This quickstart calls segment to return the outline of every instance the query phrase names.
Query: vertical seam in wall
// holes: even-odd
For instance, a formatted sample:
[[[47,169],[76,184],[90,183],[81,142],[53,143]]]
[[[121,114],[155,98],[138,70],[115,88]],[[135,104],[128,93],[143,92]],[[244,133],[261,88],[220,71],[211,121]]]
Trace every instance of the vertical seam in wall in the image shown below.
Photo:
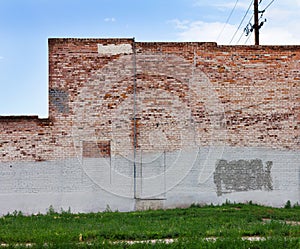
[[[193,131],[194,137],[193,135],[194,144],[197,145],[196,136],[196,129],[195,124],[193,119],[192,110],[190,99],[192,98],[191,93],[192,95],[191,91],[190,82],[191,80],[189,80],[188,83],[188,95],[189,93],[188,99],[188,103],[190,110],[190,120]],[[192,74],[191,76],[192,81],[194,81],[195,73],[197,62],[197,55],[195,45],[193,47],[193,61]]]
[[[133,115],[134,129],[133,146],[134,144],[133,153],[133,164],[134,190],[134,199],[136,199],[137,198],[136,193],[136,187],[137,182],[136,175],[136,153],[137,147],[136,126],[136,94],[137,80],[136,61],[136,49],[135,38],[133,38]]]

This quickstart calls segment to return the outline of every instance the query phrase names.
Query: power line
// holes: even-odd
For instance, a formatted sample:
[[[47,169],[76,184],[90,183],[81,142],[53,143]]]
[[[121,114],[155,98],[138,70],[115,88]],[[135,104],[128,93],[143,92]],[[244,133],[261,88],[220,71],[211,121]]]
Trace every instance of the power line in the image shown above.
[[[261,18],[262,19],[265,12],[273,3],[276,0],[273,0],[266,6],[264,10],[260,11],[259,12],[259,7],[262,2],[262,0],[258,1],[259,0],[255,0],[254,3],[254,13],[248,23],[244,30],[244,32],[248,37],[246,40],[245,44],[247,43],[253,31],[255,31],[255,45],[259,45],[259,32],[260,28],[264,25],[264,23],[268,20],[266,19],[260,22]],[[251,20],[254,15],[254,23],[252,26]],[[241,36],[238,41],[238,42],[240,41],[243,35],[243,32]],[[258,15],[261,14],[261,15],[259,18]]]
[[[229,43],[230,44],[231,44],[236,35],[243,23],[247,15],[248,14],[250,9],[252,5],[254,0],[252,0],[244,16],[237,29]]]
[[[252,34],[251,32],[248,36],[248,37],[245,42],[244,45],[246,45],[248,41],[252,35]]]
[[[236,44],[237,46],[244,34],[244,32],[246,32],[246,36],[248,36],[247,33],[248,31],[248,35],[251,30],[250,31],[248,27],[249,25],[252,26],[251,23],[252,17],[253,19],[254,14],[252,14],[251,18],[250,18],[246,27],[241,34],[240,38],[239,39]]]
[[[275,0],[273,0],[264,8],[264,10],[260,12],[264,12],[272,5]]]
[[[217,38],[217,42],[218,41],[226,26],[228,24],[231,17],[237,5],[239,0],[236,0],[235,4],[232,10],[231,11],[231,12],[226,21],[226,22],[223,27]]]

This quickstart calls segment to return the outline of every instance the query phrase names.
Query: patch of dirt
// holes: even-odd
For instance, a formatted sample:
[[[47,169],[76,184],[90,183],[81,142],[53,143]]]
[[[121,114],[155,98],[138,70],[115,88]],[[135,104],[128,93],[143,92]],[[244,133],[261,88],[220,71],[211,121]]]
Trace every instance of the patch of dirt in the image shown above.
[[[294,226],[300,226],[300,221],[285,221],[286,224]]]
[[[284,223],[288,225],[296,226],[300,226],[300,221],[288,221],[276,220],[272,220],[268,218],[262,218],[262,222],[266,224],[266,223],[270,223],[272,221],[276,221]]]

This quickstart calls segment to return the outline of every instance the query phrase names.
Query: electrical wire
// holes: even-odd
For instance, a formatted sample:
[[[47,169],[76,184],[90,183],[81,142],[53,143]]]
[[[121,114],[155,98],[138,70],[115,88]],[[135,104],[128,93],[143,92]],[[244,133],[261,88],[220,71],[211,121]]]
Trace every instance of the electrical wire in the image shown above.
[[[244,30],[241,35],[236,44],[237,46],[243,36],[244,34]],[[254,15],[253,13],[250,19],[249,18],[248,25],[250,23]],[[248,40],[248,39],[247,38],[247,40]]]
[[[237,45],[238,45],[240,41],[244,34],[244,30],[241,34],[241,35],[238,40],[236,44]]]
[[[263,15],[263,14],[267,8],[269,8],[271,5],[275,0],[272,0],[263,11],[260,11],[261,15],[259,19],[260,20],[262,19]],[[244,34],[244,31],[243,31],[236,44],[237,45],[238,45],[242,38]],[[249,33],[251,34],[246,35],[249,37],[246,39],[245,46],[251,36],[252,34],[252,32]],[[253,13],[252,15],[249,21],[248,20],[248,25],[250,24],[251,26],[251,21],[254,15]],[[262,0],[260,0],[259,3],[260,5],[262,1]]]
[[[272,5],[275,0],[272,0],[264,9],[262,12],[264,12]]]
[[[230,44],[231,44],[236,35],[243,23],[247,15],[248,14],[250,9],[252,5],[254,0],[252,0],[244,16],[237,29],[229,43]]]
[[[224,31],[225,28],[229,22],[230,19],[239,1],[240,0],[236,0],[235,4],[232,10],[231,11],[231,12],[226,21],[226,22],[223,27],[217,38],[217,42]]]
[[[252,35],[252,34],[251,32],[248,36],[248,37],[245,42],[244,45],[246,45],[248,41]]]

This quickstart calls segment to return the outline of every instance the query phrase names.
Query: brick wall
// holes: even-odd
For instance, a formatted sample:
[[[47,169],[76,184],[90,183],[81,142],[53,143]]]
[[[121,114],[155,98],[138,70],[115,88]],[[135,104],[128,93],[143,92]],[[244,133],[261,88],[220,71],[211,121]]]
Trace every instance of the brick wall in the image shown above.
[[[170,151],[184,148],[214,144],[223,144],[240,147],[247,146],[298,150],[300,145],[299,126],[300,46],[218,46],[213,43],[136,43],[130,39],[49,39],[49,119],[43,120],[33,117],[0,117],[0,135],[1,161],[31,161],[52,160],[76,157],[82,151],[83,141],[106,142],[111,141],[111,154],[130,154],[133,150],[135,133],[137,149],[145,152],[158,151]]]
[[[131,39],[49,39],[49,119],[40,119],[36,116],[0,116],[0,214],[20,210],[27,212],[43,212],[51,205],[68,208],[82,212],[104,210],[108,204],[120,210],[132,210],[137,208],[182,206],[194,203],[220,203],[226,199],[238,202],[253,200],[264,204],[280,206],[288,200],[299,201],[300,185],[299,175],[300,123],[299,91],[300,83],[300,46],[219,46],[214,43],[151,43],[136,42]]]

